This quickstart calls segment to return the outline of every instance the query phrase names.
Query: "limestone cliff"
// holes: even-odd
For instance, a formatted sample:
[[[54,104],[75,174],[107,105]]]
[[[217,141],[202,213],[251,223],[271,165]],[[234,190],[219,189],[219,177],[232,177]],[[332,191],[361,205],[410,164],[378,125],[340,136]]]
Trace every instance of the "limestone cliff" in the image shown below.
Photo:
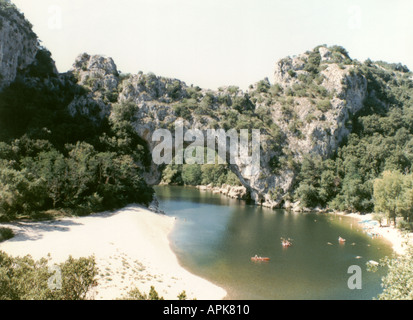
[[[43,78],[49,79],[52,73],[57,89],[70,83],[84,90],[73,90],[73,97],[66,107],[71,115],[81,114],[99,122],[103,119],[126,119],[142,139],[146,140],[150,153],[156,145],[152,140],[152,133],[159,128],[167,128],[173,131],[176,120],[182,121],[185,130],[197,128],[204,132],[208,129],[259,129],[261,134],[260,157],[260,168],[258,172],[249,173],[250,166],[237,161],[231,168],[254,201],[267,207],[277,207],[283,204],[286,194],[292,190],[299,166],[304,156],[311,154],[326,158],[332,155],[351,131],[351,117],[361,110],[367,93],[367,80],[358,69],[360,63],[352,60],[343,48],[322,46],[297,56],[284,58],[276,63],[273,82],[265,79],[253,85],[245,92],[234,86],[223,87],[215,91],[201,89],[193,85],[189,86],[180,80],[161,77],[151,74],[120,74],[113,59],[98,55],[80,54],[74,63],[71,71],[57,76],[53,62],[46,65],[46,69],[33,68],[42,56],[50,57],[44,49],[39,46],[39,42],[30,25],[12,5],[2,1],[0,15],[0,89],[14,81],[18,74],[42,74]],[[160,183],[162,167],[153,163],[145,174],[146,181],[151,184]],[[29,80],[36,86],[36,76],[32,75]],[[42,81],[48,85],[53,82]]]
[[[16,10],[16,8],[10,3],[2,1],[0,4],[1,9],[0,12],[0,89],[6,86],[15,80],[18,73],[26,68],[34,62],[39,48],[39,42],[36,35],[32,30],[31,24],[25,19],[23,14]]]
[[[334,52],[326,47],[322,46],[309,53],[305,53],[295,57],[288,57],[279,61],[276,65],[274,75],[274,83],[279,86],[281,92],[280,97],[271,103],[270,119],[284,132],[284,147],[291,152],[291,159],[300,162],[305,155],[314,154],[326,158],[332,155],[351,131],[351,126],[348,122],[349,118],[363,108],[363,102],[367,93],[367,81],[364,76],[354,71],[356,67],[349,58],[339,52]],[[267,167],[264,163],[263,170],[266,179],[259,179],[254,183],[255,187],[265,198],[264,204],[271,207],[278,206],[284,193],[291,189],[295,173],[294,168],[288,169],[281,168],[279,174],[270,174],[271,170],[266,171]],[[265,108],[265,102],[256,104],[256,109]],[[312,56],[319,59],[316,64],[309,62]],[[278,195],[271,194],[270,190],[279,190]],[[311,69],[317,67],[317,72]]]
[[[329,157],[351,131],[351,127],[347,123],[350,117],[362,108],[367,89],[367,82],[364,76],[354,71],[356,67],[348,56],[336,50],[321,46],[310,52],[280,60],[276,65],[274,75],[274,85],[267,80],[254,85],[246,93],[234,87],[221,88],[216,92],[185,85],[182,81],[155,76],[155,74],[119,75],[115,64],[111,58],[81,54],[75,62],[72,71],[76,76],[79,84],[90,88],[89,95],[78,97],[70,105],[71,112],[87,113],[88,105],[93,102],[99,104],[100,116],[117,117],[116,112],[110,107],[114,104],[131,104],[135,107],[130,119],[136,131],[148,144],[150,151],[157,144],[151,141],[153,131],[159,128],[167,128],[172,129],[176,120],[183,121],[185,130],[196,128],[202,130],[219,127],[232,112],[239,112],[241,117],[244,111],[260,114],[254,127],[261,129],[261,171],[247,177],[244,173],[248,167],[240,163],[230,166],[256,202],[269,207],[276,207],[283,203],[283,197],[293,186],[297,166],[306,154],[317,154],[324,158]],[[152,184],[158,183],[160,178],[160,168],[152,164],[152,170],[147,173],[147,181]],[[275,126],[278,130],[278,136],[271,131]],[[265,122],[273,123],[269,127]],[[250,128],[246,121],[246,128]],[[240,129],[239,122],[236,129]]]

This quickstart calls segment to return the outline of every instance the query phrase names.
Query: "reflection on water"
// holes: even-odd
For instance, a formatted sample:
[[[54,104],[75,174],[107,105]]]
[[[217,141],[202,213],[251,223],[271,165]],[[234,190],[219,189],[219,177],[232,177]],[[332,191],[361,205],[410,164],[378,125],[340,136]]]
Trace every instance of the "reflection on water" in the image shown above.
[[[182,265],[192,272],[213,282],[227,290],[229,299],[370,299],[380,293],[380,273],[373,274],[366,271],[366,262],[370,260],[378,260],[386,255],[391,255],[392,251],[388,243],[381,239],[371,239],[363,233],[360,225],[353,219],[337,216],[312,213],[303,214],[289,213],[282,210],[275,211],[251,205],[247,205],[243,202],[207,192],[198,191],[194,188],[163,186],[155,188],[162,209],[169,215],[177,218],[176,226],[170,237],[172,247]],[[347,271],[351,265],[359,265],[362,269],[362,290],[350,290],[346,284],[350,276]],[[249,259],[256,255],[270,257],[270,262],[253,262]],[[293,246],[286,248],[282,248],[281,237],[292,239]],[[347,240],[344,245],[338,242],[339,235]]]

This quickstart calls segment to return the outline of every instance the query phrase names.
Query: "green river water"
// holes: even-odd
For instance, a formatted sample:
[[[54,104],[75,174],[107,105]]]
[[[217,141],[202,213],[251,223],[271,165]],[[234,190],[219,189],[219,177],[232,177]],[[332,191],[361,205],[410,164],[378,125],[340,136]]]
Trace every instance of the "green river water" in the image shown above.
[[[224,288],[228,293],[227,299],[241,300],[306,299],[317,300],[321,299],[344,300],[370,300],[381,292],[380,279],[385,274],[366,272],[366,261],[377,260],[393,253],[390,244],[382,239],[372,239],[362,230],[362,226],[357,220],[331,214],[307,213],[292,213],[282,210],[272,210],[252,205],[217,194],[200,191],[194,188],[170,186],[160,186],[155,188],[161,207],[167,215],[177,217],[176,225],[170,236],[171,245],[178,258],[181,265],[191,272],[208,280]],[[361,289],[349,289],[348,281],[352,274],[348,273],[348,268],[353,265],[361,266]],[[252,262],[250,258],[256,255],[270,257],[270,262]],[[281,246],[281,237],[292,239],[293,246],[286,248]],[[338,242],[339,235],[347,240],[343,245]]]

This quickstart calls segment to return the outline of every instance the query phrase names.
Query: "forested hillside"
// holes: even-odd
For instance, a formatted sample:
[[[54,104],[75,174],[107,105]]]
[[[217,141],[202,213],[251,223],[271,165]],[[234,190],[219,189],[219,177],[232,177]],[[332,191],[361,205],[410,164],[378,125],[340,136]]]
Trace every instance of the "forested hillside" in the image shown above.
[[[23,215],[34,215],[51,209],[68,211],[77,214],[85,214],[94,211],[117,208],[133,202],[148,204],[152,199],[153,190],[145,182],[140,173],[148,164],[148,154],[145,146],[127,122],[113,121],[106,118],[99,121],[82,115],[70,115],[68,106],[75,96],[87,94],[87,88],[79,86],[71,73],[57,74],[50,52],[37,44],[38,47],[34,62],[25,68],[19,70],[14,81],[0,91],[0,219],[11,219]],[[16,8],[9,3],[1,2],[1,19],[5,21],[12,16],[9,12],[15,12]],[[1,22],[4,27],[7,22]]]
[[[404,65],[370,61],[360,62],[352,58],[343,47],[322,45],[297,56],[281,59],[276,65],[273,84],[268,78],[255,83],[245,92],[234,86],[223,87],[215,91],[187,85],[179,80],[160,77],[152,73],[132,75],[119,72],[111,58],[81,54],[76,60],[71,71],[61,74],[57,73],[51,53],[40,45],[29,24],[12,4],[0,1],[0,23],[3,40],[17,32],[24,39],[26,55],[16,60],[17,65],[8,64],[1,69],[7,76],[0,93],[0,216],[5,219],[52,210],[62,210],[84,214],[94,211],[117,208],[133,202],[148,204],[152,199],[154,190],[148,185],[162,182],[194,185],[201,184],[243,184],[255,202],[272,208],[281,207],[288,202],[300,201],[302,207],[318,206],[351,211],[371,211],[375,209],[374,184],[385,171],[398,172],[404,176],[411,171],[413,156],[413,75]],[[155,166],[151,159],[152,142],[151,135],[158,127],[173,130],[176,120],[183,121],[185,128],[213,129],[259,129],[261,133],[261,172],[253,176],[243,176],[243,165],[181,165]],[[409,218],[412,210],[405,191],[398,214]],[[8,39],[1,47],[12,46]]]
[[[350,121],[352,132],[344,143],[330,159],[323,160],[319,157],[306,157],[302,164],[295,194],[304,206],[313,207],[319,205],[324,206],[328,205],[334,209],[365,212],[374,210],[373,186],[375,179],[381,177],[382,173],[387,170],[400,172],[405,174],[411,172],[413,157],[413,74],[405,67],[400,64],[392,64],[367,61],[356,67],[354,72],[362,73],[368,80],[368,95],[364,102],[364,107]]]

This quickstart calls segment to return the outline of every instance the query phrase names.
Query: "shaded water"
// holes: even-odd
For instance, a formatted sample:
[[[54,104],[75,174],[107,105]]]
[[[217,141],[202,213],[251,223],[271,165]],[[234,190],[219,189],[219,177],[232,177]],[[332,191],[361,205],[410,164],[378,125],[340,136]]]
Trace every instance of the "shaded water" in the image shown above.
[[[306,213],[291,213],[281,210],[272,210],[252,205],[209,192],[202,192],[194,188],[167,186],[155,187],[161,208],[167,215],[177,217],[176,225],[170,236],[171,245],[182,266],[194,273],[226,289],[228,293],[227,299],[251,300],[256,299],[371,299],[381,292],[380,279],[383,274],[366,272],[366,262],[370,260],[377,261],[386,255],[391,255],[392,251],[388,242],[381,239],[371,239],[363,232],[360,224],[354,219],[326,214]],[[347,272],[350,265],[359,265],[362,270],[362,290],[349,290],[347,283],[350,276]],[[271,258],[269,262],[253,262],[249,259],[256,254]],[[293,239],[293,245],[288,248],[283,248],[280,241],[281,237]],[[339,235],[347,240],[345,244],[339,244],[338,239]]]

